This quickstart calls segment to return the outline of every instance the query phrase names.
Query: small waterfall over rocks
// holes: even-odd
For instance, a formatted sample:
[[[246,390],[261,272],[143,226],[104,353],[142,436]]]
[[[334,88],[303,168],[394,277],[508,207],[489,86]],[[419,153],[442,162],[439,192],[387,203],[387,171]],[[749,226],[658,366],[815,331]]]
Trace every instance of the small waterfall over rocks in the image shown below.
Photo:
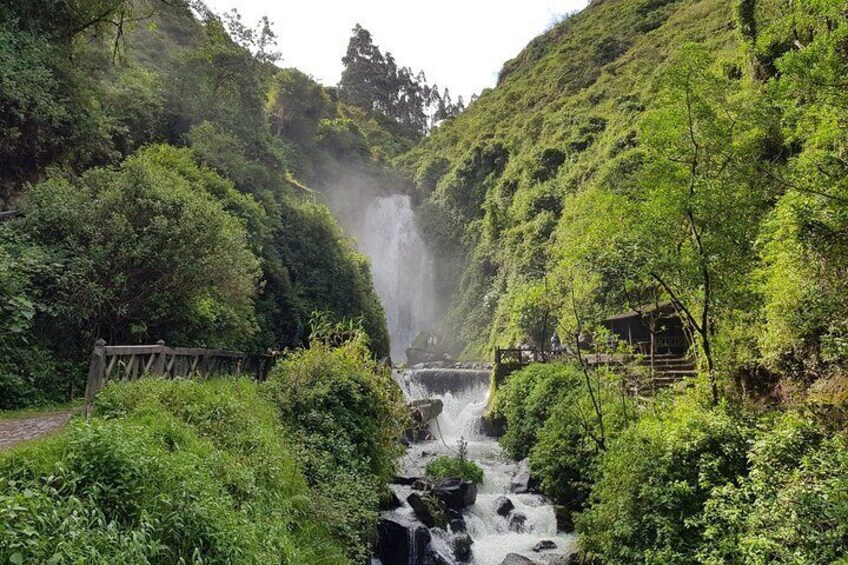
[[[384,306],[391,342],[391,355],[396,362],[406,359],[405,351],[419,333],[433,326],[435,314],[433,259],[416,226],[410,196],[398,194],[389,196],[374,198],[365,209],[361,216],[354,220],[348,219],[349,228],[357,240],[360,250],[370,257],[375,288]]]
[[[450,543],[454,535],[453,527],[424,529],[410,505],[404,502],[413,491],[415,478],[422,477],[427,463],[440,455],[453,455],[460,437],[467,441],[468,457],[482,467],[485,473],[483,484],[478,487],[476,502],[461,512],[465,530],[472,539],[470,565],[500,565],[504,563],[548,565],[570,563],[574,545],[574,536],[558,532],[555,513],[551,501],[542,496],[527,491],[528,469],[525,462],[515,462],[505,457],[496,439],[486,436],[480,424],[488,403],[490,372],[483,370],[414,368],[395,372],[395,377],[409,401],[426,398],[442,400],[443,410],[430,424],[430,431],[436,439],[411,444],[402,462],[397,481],[392,487],[401,505],[383,514],[382,528],[394,527],[392,542],[401,542],[394,554],[385,555],[382,565],[460,565]],[[504,512],[503,497],[512,505]],[[381,563],[375,558],[372,563]]]

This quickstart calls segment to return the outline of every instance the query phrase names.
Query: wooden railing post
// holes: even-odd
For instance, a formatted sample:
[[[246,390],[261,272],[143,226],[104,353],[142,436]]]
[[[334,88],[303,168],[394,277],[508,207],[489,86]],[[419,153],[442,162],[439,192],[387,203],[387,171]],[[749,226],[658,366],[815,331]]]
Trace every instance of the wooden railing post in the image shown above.
[[[199,376],[204,379],[208,378],[210,370],[209,359],[209,355],[208,351],[204,351],[200,364]]]
[[[91,358],[86,387],[84,413],[87,418],[90,414],[94,397],[103,384],[105,379],[106,359],[105,350],[106,342],[101,337],[95,343]]]
[[[166,368],[166,361],[167,349],[164,340],[157,341],[158,351],[156,354],[157,356],[152,366],[152,373],[162,376],[165,374]]]

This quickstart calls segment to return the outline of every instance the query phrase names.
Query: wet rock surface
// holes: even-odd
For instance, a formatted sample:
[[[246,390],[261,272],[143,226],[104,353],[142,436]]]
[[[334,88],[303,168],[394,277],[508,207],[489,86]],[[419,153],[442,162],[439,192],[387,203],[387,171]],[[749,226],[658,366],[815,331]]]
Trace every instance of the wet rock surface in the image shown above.
[[[451,544],[454,555],[457,560],[461,562],[467,562],[471,560],[473,540],[467,533],[463,533],[455,536],[452,540]]]
[[[447,518],[442,503],[435,497],[427,493],[422,494],[417,492],[412,492],[406,499],[416,516],[423,524],[429,528],[438,527],[443,529],[447,527]]]
[[[495,501],[495,511],[498,515],[506,517],[515,509],[514,504],[508,497],[504,496],[499,496]]]
[[[432,537],[429,530],[425,526],[400,516],[384,516],[378,523],[378,537],[376,547],[376,555],[383,564],[404,565],[421,565],[417,557],[425,554]]]
[[[448,509],[459,511],[476,503],[477,496],[477,486],[472,482],[467,480],[455,479],[445,479],[435,483],[432,488],[433,495],[437,497]]]
[[[529,459],[526,458],[518,463],[518,467],[510,482],[510,491],[517,494],[523,494],[531,491],[531,477]]]
[[[556,549],[557,547],[556,543],[551,540],[542,540],[533,547],[533,551],[538,553],[539,552],[548,551]]]
[[[513,553],[509,553],[506,557],[501,563],[500,565],[539,565],[536,561],[519,554]]]
[[[532,528],[527,525],[527,516],[521,512],[513,511],[509,517],[508,527],[510,531],[517,533],[526,533],[532,531]]]

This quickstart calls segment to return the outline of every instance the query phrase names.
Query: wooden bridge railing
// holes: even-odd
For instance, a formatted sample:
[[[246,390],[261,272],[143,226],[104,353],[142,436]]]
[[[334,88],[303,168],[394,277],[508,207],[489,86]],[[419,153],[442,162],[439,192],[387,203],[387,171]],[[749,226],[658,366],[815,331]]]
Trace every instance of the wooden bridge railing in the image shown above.
[[[523,366],[535,362],[545,362],[554,361],[567,355],[566,350],[554,351],[544,351],[531,347],[523,347],[519,348],[495,348],[495,363],[499,365],[508,366]]]
[[[206,378],[217,375],[248,375],[259,381],[264,381],[275,360],[271,355],[245,353],[213,349],[169,347],[161,340],[155,345],[123,346],[108,346],[101,338],[95,344],[89,369],[85,398],[85,414],[89,414],[93,400],[98,391],[110,380],[129,381],[134,380],[145,374],[159,375],[165,378]]]

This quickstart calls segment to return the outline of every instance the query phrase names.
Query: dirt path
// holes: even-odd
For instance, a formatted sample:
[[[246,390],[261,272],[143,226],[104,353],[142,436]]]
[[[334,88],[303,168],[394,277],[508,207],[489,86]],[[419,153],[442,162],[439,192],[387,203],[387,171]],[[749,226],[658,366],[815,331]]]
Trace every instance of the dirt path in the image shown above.
[[[18,419],[0,420],[0,449],[8,448],[24,441],[41,438],[63,427],[75,412],[71,410],[67,410]]]

